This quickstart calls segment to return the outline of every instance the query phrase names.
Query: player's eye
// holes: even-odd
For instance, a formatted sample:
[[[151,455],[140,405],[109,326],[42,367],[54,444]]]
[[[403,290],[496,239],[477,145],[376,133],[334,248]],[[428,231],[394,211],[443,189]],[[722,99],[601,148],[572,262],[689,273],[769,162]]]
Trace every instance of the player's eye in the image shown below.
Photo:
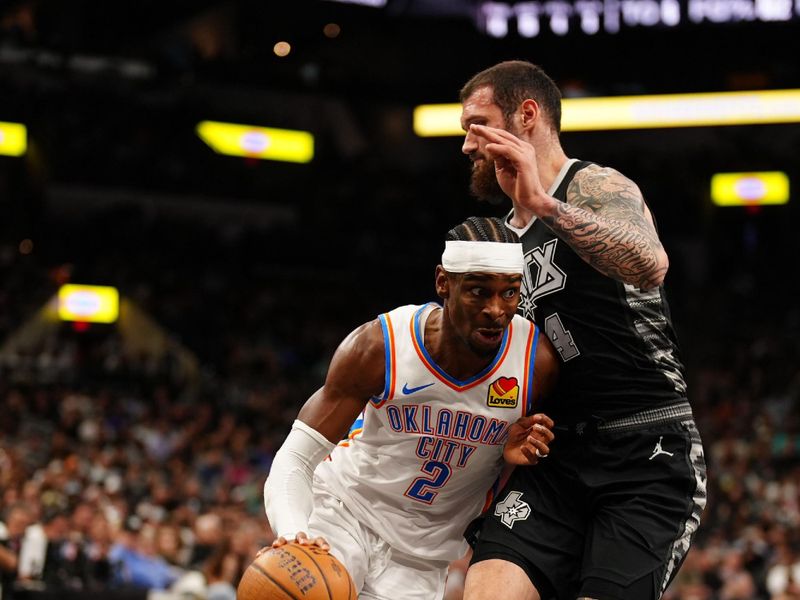
[[[511,289],[506,290],[502,296],[506,299],[513,299],[519,292],[519,290],[515,288],[511,288]]]
[[[484,295],[485,295],[485,289],[480,287],[470,288],[470,293],[475,296],[480,297]]]

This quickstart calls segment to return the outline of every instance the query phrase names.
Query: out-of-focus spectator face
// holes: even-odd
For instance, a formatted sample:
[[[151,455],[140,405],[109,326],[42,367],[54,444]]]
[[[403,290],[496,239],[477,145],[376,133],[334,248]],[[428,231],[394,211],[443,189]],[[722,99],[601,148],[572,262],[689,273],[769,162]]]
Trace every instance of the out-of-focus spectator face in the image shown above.
[[[243,558],[253,558],[264,540],[263,526],[262,528],[255,522],[251,520],[246,520],[239,524],[231,538],[231,551],[239,556]]]
[[[29,508],[37,507],[34,509],[38,511],[39,503],[39,498],[41,494],[41,485],[38,481],[30,480],[25,482],[22,493],[22,499],[28,504]]]
[[[87,535],[96,514],[94,508],[89,503],[81,502],[75,508],[72,515],[72,528],[83,535]]]
[[[34,522],[30,510],[26,507],[22,505],[15,505],[10,508],[5,522],[9,538],[16,538],[21,537],[24,533],[26,528]]]
[[[179,562],[179,557],[182,544],[181,545],[180,532],[176,526],[167,524],[159,526],[156,536],[156,552],[171,562],[175,563]]]
[[[155,556],[157,552],[156,536],[157,530],[156,526],[150,523],[145,523],[142,526],[136,538],[137,549],[143,554],[150,556]]]
[[[47,537],[52,540],[61,540],[66,538],[70,530],[70,522],[67,516],[64,514],[59,513],[47,521],[46,526]]]
[[[199,480],[195,475],[187,478],[183,481],[182,496],[185,500],[200,498],[202,493],[202,487]]]
[[[9,486],[3,493],[3,506],[10,506],[19,501],[20,496],[18,488],[13,486]]]
[[[110,544],[112,541],[112,530],[107,518],[102,514],[95,514],[89,527],[89,537],[95,542],[102,545]]]
[[[222,521],[218,515],[209,513],[199,516],[195,522],[195,543],[201,545],[215,545],[221,543],[224,538],[224,533]]]

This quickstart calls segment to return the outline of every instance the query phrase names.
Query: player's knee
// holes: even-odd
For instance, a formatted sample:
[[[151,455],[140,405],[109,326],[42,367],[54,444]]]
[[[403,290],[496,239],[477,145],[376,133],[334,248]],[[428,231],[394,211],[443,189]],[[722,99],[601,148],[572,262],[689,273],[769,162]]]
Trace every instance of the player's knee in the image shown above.
[[[504,597],[522,600],[541,600],[527,573],[519,566],[508,561],[495,559],[489,559],[472,564],[468,569],[465,583],[463,600],[493,600],[497,598],[497,591],[502,589]]]

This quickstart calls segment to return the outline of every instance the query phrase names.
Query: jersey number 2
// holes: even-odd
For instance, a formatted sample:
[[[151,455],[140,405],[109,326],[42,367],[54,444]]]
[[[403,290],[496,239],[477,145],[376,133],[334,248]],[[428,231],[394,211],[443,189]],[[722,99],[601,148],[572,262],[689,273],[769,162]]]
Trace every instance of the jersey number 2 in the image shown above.
[[[421,470],[431,477],[419,477],[412,483],[405,494],[413,499],[427,504],[431,504],[437,495],[437,490],[443,486],[448,480],[451,474],[451,469],[449,465],[443,462],[429,460],[423,464]]]

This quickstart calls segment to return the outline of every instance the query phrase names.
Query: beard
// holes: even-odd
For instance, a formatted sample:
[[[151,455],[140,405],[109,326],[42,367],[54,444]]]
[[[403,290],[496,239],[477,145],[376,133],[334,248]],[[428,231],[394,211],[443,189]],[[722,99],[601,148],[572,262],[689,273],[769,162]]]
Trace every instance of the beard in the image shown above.
[[[473,162],[473,166],[470,185],[470,191],[472,195],[482,201],[486,201],[492,204],[500,204],[506,197],[497,180],[494,161],[490,160],[483,160],[479,163]]]

